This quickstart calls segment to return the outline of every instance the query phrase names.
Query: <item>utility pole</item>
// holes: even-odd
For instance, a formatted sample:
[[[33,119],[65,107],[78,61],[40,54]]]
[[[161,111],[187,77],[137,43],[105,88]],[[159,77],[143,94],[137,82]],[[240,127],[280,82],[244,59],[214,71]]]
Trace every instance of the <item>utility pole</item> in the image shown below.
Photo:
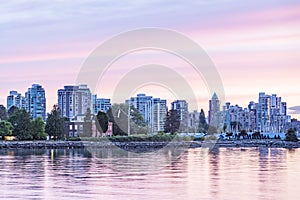
[[[130,105],[128,105],[128,116],[127,114],[128,120],[128,136],[130,136]]]

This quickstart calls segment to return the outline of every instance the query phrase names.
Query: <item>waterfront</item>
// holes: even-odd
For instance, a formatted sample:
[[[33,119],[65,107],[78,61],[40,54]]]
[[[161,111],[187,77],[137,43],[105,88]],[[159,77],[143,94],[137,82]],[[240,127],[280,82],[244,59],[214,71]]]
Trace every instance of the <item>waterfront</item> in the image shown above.
[[[110,149],[42,149],[38,150],[4,149],[0,150],[0,178],[1,182],[0,193],[0,199],[31,199],[35,198],[44,199],[153,199],[299,199],[300,195],[298,191],[300,170],[300,149],[266,148],[259,148],[216,148],[211,152],[206,148],[182,149],[165,149],[151,154],[131,153],[114,148]]]
[[[135,141],[117,142],[111,141],[105,138],[94,138],[94,141],[0,141],[0,149],[57,149],[98,148],[112,148],[119,147],[125,150],[136,152],[147,152],[155,150],[160,149],[167,146],[170,147],[193,148],[205,147],[209,148],[232,147],[260,147],[283,148],[300,148],[300,141],[294,142],[275,139],[254,139],[238,140],[234,139],[228,140],[215,140],[193,141],[178,141],[174,140],[170,141]]]

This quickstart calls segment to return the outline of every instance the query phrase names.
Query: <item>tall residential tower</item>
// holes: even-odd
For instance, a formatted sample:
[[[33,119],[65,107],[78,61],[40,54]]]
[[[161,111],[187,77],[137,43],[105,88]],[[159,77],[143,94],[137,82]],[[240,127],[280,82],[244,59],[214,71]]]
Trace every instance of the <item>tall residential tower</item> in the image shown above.
[[[64,89],[59,89],[58,92],[58,106],[60,110],[62,116],[65,117],[69,118],[70,120],[79,115],[85,115],[87,111],[87,109],[89,109],[93,110],[92,105],[92,95],[89,88],[85,85],[80,85],[78,86],[64,86]]]
[[[25,108],[27,112],[30,112],[31,117],[34,119],[38,117],[41,117],[45,122],[46,118],[46,102],[45,91],[43,87],[41,85],[37,84],[33,84],[31,88],[28,88],[27,92],[25,94]]]

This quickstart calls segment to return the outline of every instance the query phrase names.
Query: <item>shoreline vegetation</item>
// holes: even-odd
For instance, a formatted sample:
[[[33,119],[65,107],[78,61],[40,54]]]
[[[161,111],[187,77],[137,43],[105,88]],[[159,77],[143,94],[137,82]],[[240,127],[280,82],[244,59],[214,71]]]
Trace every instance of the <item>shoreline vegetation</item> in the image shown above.
[[[200,148],[218,148],[222,147],[235,148],[259,147],[276,148],[300,148],[300,142],[298,141],[296,142],[272,139],[254,140],[211,140],[197,141],[191,140],[189,141],[184,139],[180,140],[175,139],[170,141],[139,141],[111,140],[99,138],[93,138],[95,139],[76,141],[0,141],[0,149],[66,149],[89,148],[113,148],[118,147],[126,150],[138,152],[144,152],[152,150],[160,149],[167,146],[171,147]]]

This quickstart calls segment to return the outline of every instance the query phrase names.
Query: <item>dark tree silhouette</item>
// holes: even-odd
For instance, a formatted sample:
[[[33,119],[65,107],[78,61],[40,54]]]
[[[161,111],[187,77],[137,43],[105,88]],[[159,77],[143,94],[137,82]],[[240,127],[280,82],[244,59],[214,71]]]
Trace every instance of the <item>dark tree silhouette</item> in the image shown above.
[[[0,105],[0,120],[7,120],[8,119],[8,115],[6,109],[3,105]]]
[[[46,121],[45,131],[50,137],[51,138],[53,137],[54,140],[61,139],[63,139],[65,136],[65,121],[63,117],[61,117],[59,109],[57,105],[54,105],[52,110],[50,114],[48,114],[48,117]]]
[[[297,142],[298,140],[298,138],[297,137],[294,129],[289,129],[287,133],[285,134],[286,138],[285,139],[286,141],[290,141]]]
[[[97,124],[97,129],[101,134],[102,132],[102,134],[106,132],[108,128],[108,125],[109,119],[106,113],[101,111],[99,111],[97,115],[97,121],[96,126]]]
[[[22,109],[14,112],[12,116],[9,118],[9,122],[13,125],[14,129],[13,130],[13,134],[16,135],[19,140],[31,140],[33,139],[31,122],[31,118],[30,114],[23,109]]]
[[[177,130],[178,132],[178,130],[180,126],[180,118],[179,114],[177,110],[170,110],[167,114],[165,123],[164,132],[174,134]]]
[[[247,137],[247,131],[243,129],[240,133],[239,136],[243,136],[242,137],[244,140],[246,135]]]
[[[40,117],[37,118],[31,121],[31,126],[32,128],[31,133],[34,140],[44,140],[46,139],[45,126],[43,119]]]
[[[10,117],[17,111],[21,109],[17,108],[19,107],[13,106],[9,108],[7,112],[8,116],[9,117]]]
[[[206,121],[205,114],[203,109],[201,109],[199,117],[199,122],[198,131],[201,133],[206,133],[208,130],[208,125]]]

